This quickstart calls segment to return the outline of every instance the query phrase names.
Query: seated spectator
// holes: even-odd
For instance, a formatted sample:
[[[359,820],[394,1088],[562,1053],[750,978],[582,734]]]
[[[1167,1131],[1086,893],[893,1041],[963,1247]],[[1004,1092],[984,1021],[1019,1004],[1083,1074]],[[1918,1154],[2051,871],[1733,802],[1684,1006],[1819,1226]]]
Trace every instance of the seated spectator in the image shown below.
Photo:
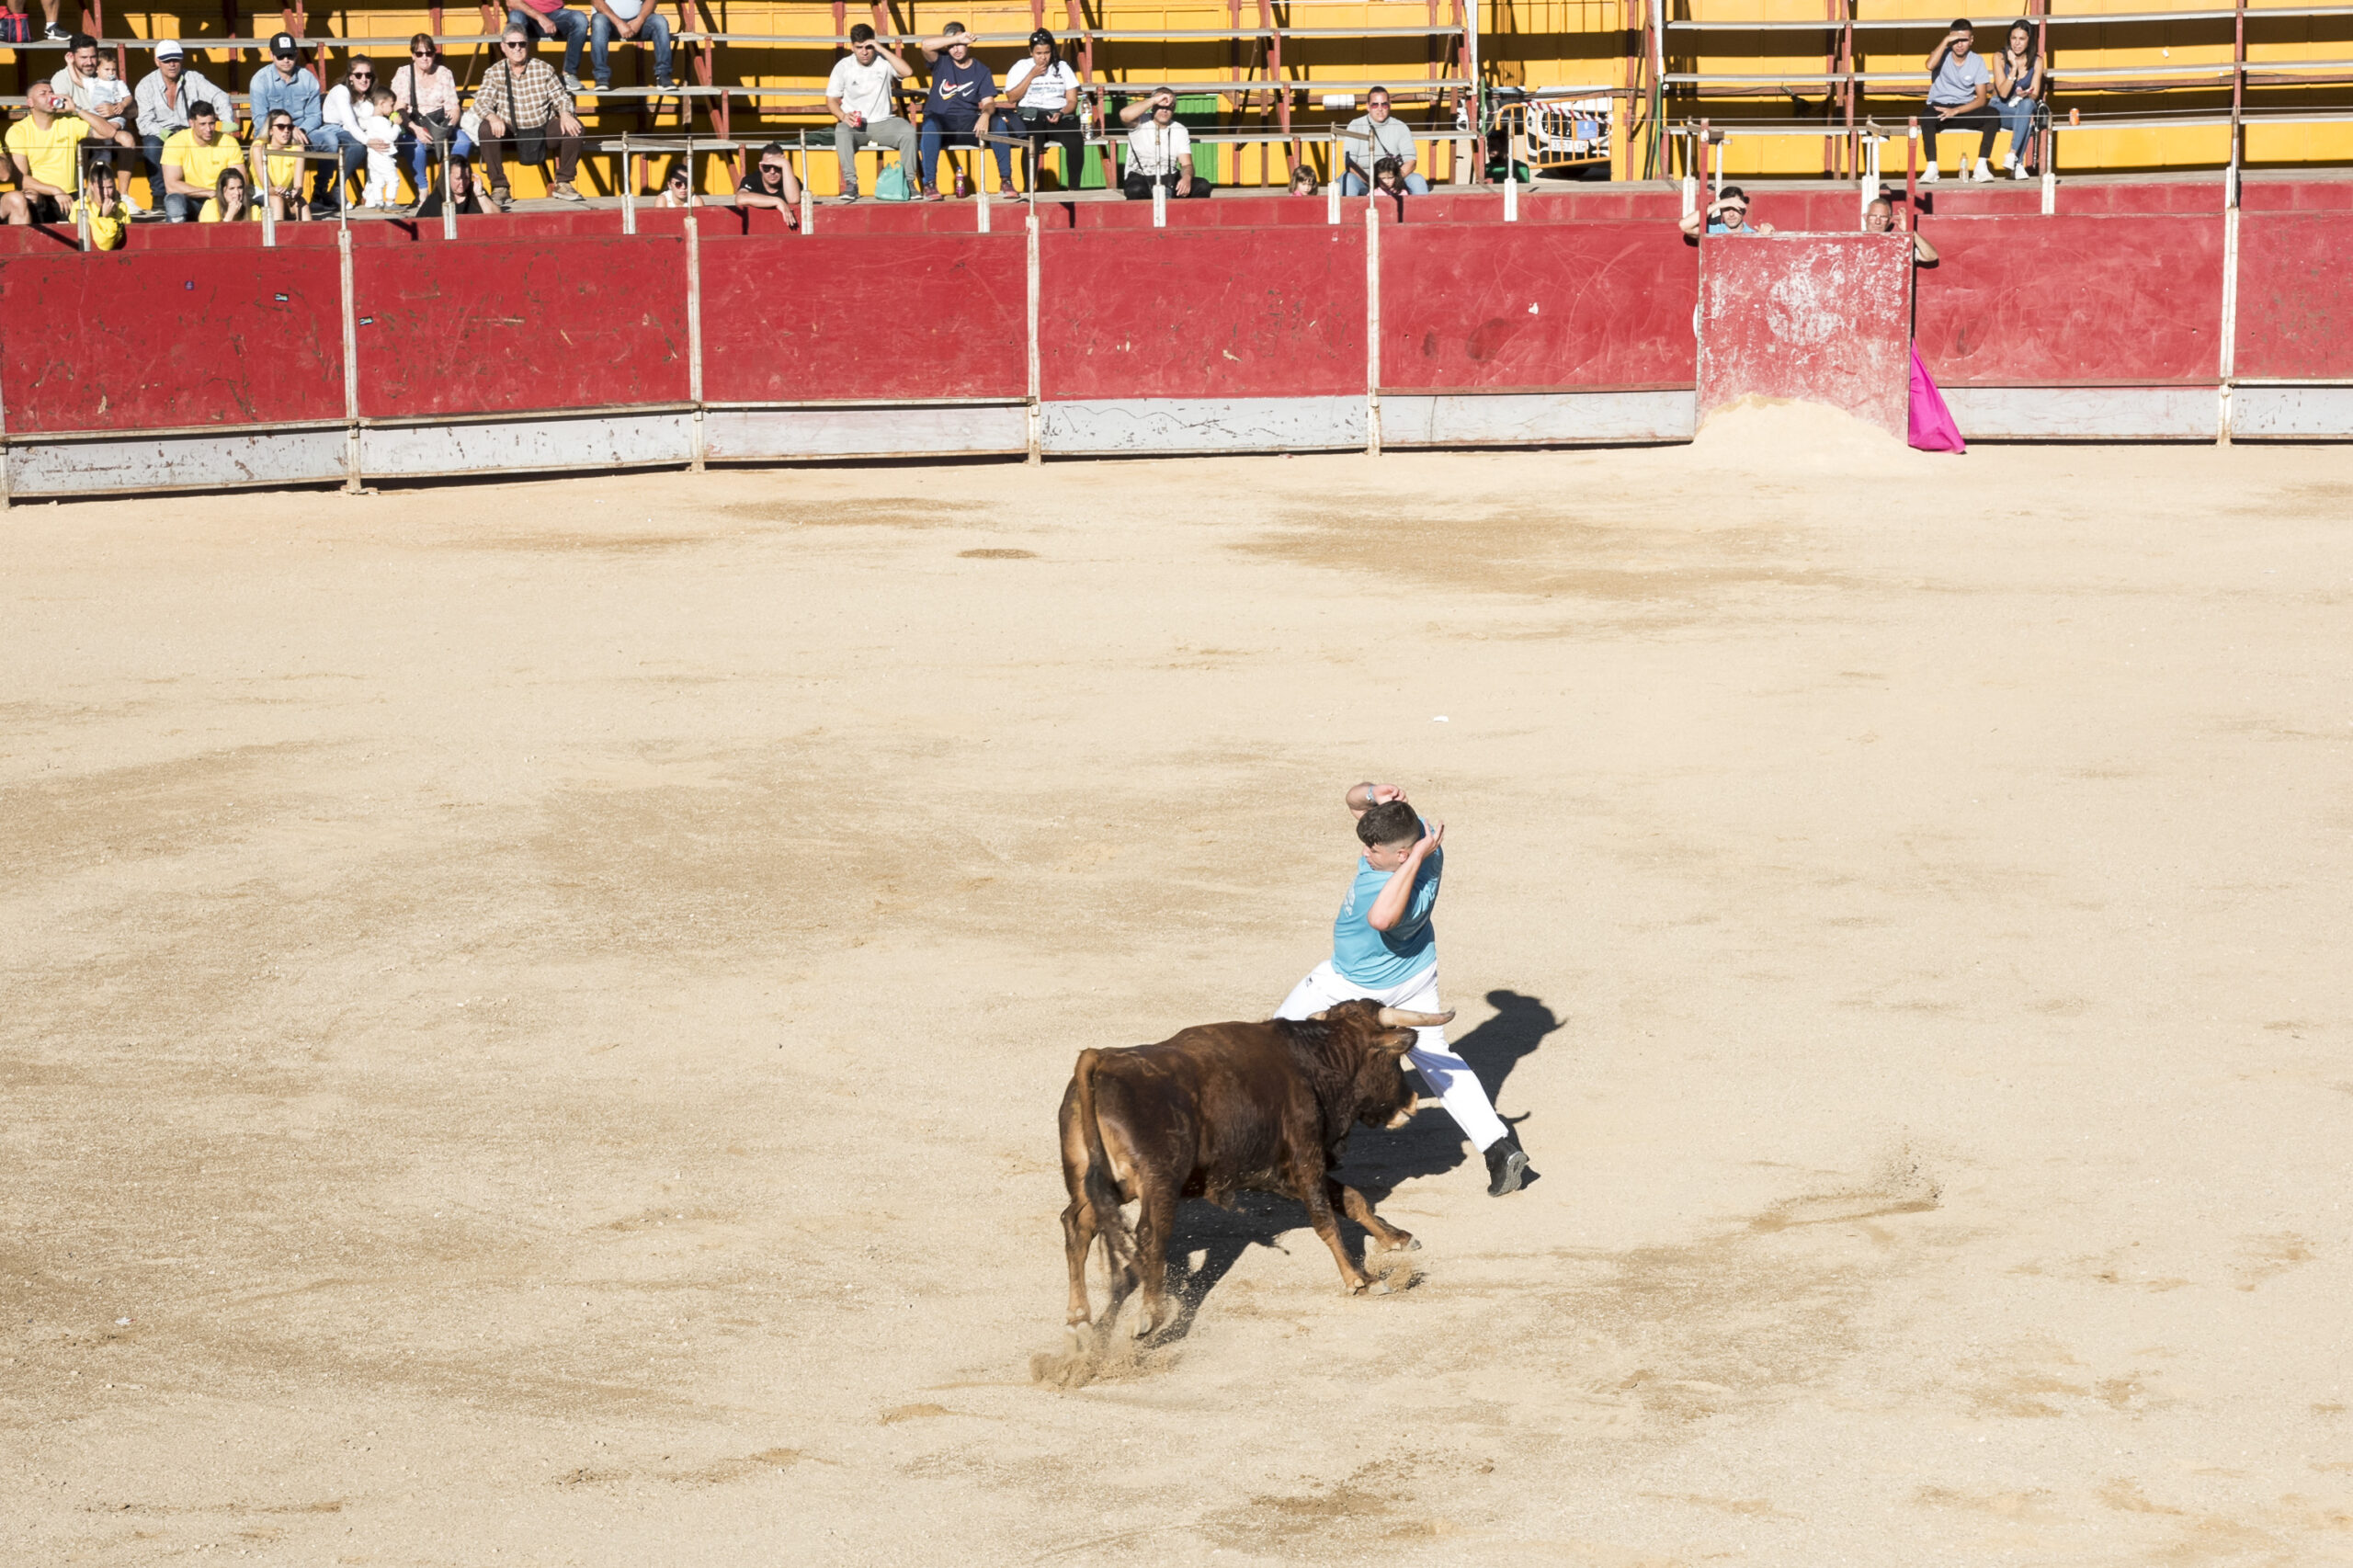
[[[217,180],[213,196],[206,201],[199,215],[199,222],[205,223],[257,220],[258,212],[250,200],[250,186],[241,165],[222,169]]]
[[[311,215],[301,193],[302,162],[290,116],[283,109],[271,111],[261,136],[252,149],[251,161],[257,205],[266,202],[275,222],[301,221]]]
[[[86,222],[89,230],[91,247],[97,250],[114,250],[121,247],[129,213],[118,193],[115,171],[109,165],[97,165],[85,171],[81,197],[75,202],[70,215],[78,226]]]
[[[370,152],[381,151],[390,156],[390,145],[379,150],[371,146],[372,137],[363,124],[370,113],[369,104],[379,85],[372,61],[361,55],[349,60],[345,79],[324,95],[322,105],[322,132],[312,140],[315,150],[326,151],[330,134],[339,153],[340,165],[329,170],[331,181],[347,182],[351,176],[365,169]],[[327,203],[325,215],[339,206],[342,193],[330,184],[335,199]]]
[[[567,92],[575,94],[583,90],[578,73],[583,45],[590,36],[589,19],[585,14],[566,8],[562,0],[511,0],[507,14],[507,29],[523,28],[527,40],[535,42],[538,36],[560,37],[564,43],[562,82]],[[494,191],[497,181],[497,169],[494,164],[492,172]]]
[[[132,103],[131,91],[117,78],[111,55],[102,58],[97,41],[87,34],[75,33],[70,40],[65,63],[51,78],[50,85],[58,98],[83,115],[92,130],[87,140],[134,148],[138,142],[128,126]]]
[[[180,42],[166,39],[154,45],[155,69],[139,82],[133,97],[137,126],[150,184],[152,208],[160,212],[167,206],[161,163],[161,152],[165,137],[188,127],[188,104],[199,99],[210,101],[222,118],[233,120],[235,111],[229,96],[188,66]]]
[[[798,228],[798,210],[803,189],[792,171],[783,144],[772,142],[761,149],[755,164],[739,184],[735,199],[739,208],[771,208],[783,213],[787,226]]]
[[[531,56],[530,34],[525,27],[510,22],[501,40],[502,60],[488,70],[472,103],[478,116],[493,203],[503,212],[510,210],[511,197],[503,164],[509,153],[524,164],[544,165],[550,142],[556,145],[556,177],[550,187],[550,195],[568,201],[585,202],[572,184],[581,153],[583,131],[569,94],[550,65]]]
[[[916,158],[917,140],[913,125],[895,113],[895,83],[913,74],[913,68],[899,55],[879,46],[872,25],[859,22],[850,29],[851,52],[835,64],[826,87],[827,105],[835,120],[835,142],[840,174],[840,202],[847,204],[859,199],[856,156],[858,147],[870,144],[897,150],[903,168]]]
[[[28,113],[0,138],[14,163],[17,188],[0,195],[0,214],[12,225],[63,222],[77,187],[78,149],[92,129],[83,116],[64,105],[48,82],[36,80],[27,88]]]
[[[1208,198],[1211,182],[1195,174],[1188,128],[1175,119],[1175,94],[1165,86],[1152,93],[1148,98],[1126,105],[1120,111],[1121,121],[1131,126],[1128,138],[1128,165],[1121,186],[1127,199],[1150,199],[1154,187],[1165,187],[1179,198]]]
[[[427,192],[414,215],[417,220],[440,219],[448,210],[460,216],[482,215],[483,211],[471,164],[461,156],[450,160],[445,171],[451,202],[446,206],[438,181]]]
[[[1979,152],[1970,177],[1983,182],[1994,178],[1988,163],[2001,122],[1995,111],[1987,107],[1993,79],[1984,61],[1973,51],[1973,28],[1965,17],[1957,20],[1927,59],[1932,81],[1927,98],[1932,123],[1924,127],[1928,143],[1923,182],[1938,181],[1938,135],[1945,131],[1982,132]]]
[[[982,125],[994,123],[997,87],[991,69],[972,56],[967,32],[961,22],[949,21],[938,37],[922,40],[921,47],[933,70],[921,128],[921,182],[924,199],[941,199],[936,182],[937,165],[943,146],[979,146],[978,131]],[[1000,142],[992,147],[999,172],[1001,190],[1010,192],[1013,187],[1011,148]],[[938,59],[943,51],[949,58],[944,65]]]
[[[190,128],[175,134],[163,147],[162,155],[166,190],[166,210],[172,222],[188,222],[192,208],[215,200],[222,171],[242,165],[243,151],[235,138],[222,129],[211,103],[201,101],[190,104]]]
[[[1747,221],[1749,203],[1745,191],[1736,186],[1725,186],[1717,199],[1705,208],[1707,235],[1770,235],[1776,231],[1770,224],[1750,226]],[[1699,234],[1702,212],[1695,210],[1679,219],[1679,226],[1686,235]]]
[[[1870,203],[1866,210],[1863,228],[1867,233],[1884,233],[1894,232],[1893,202],[1887,196],[1881,196]],[[1915,262],[1933,266],[1938,259],[1938,251],[1915,229],[1911,232]]]
[[[612,42],[650,41],[654,49],[655,85],[660,90],[672,89],[672,42],[669,24],[654,0],[592,0],[591,54],[595,85],[601,92],[613,85],[608,50]]]
[[[254,75],[250,84],[249,112],[253,123],[264,126],[272,111],[284,108],[293,120],[296,143],[307,149],[339,151],[337,138],[323,122],[324,95],[315,77],[301,67],[297,45],[291,34],[282,31],[273,36],[268,46],[272,62]],[[323,161],[315,173],[312,202],[314,215],[329,216],[336,210],[335,184],[340,173],[340,164]]]
[[[2023,17],[2010,25],[2005,52],[1992,62],[1995,103],[2001,124],[2009,132],[2009,147],[2003,165],[2018,180],[2030,177],[2036,150],[2033,139],[2036,112],[2044,89],[2043,62],[2034,48],[2034,28]]]
[[[1415,195],[1428,194],[1427,183],[1417,172],[1416,142],[1409,128],[1392,116],[1390,94],[1386,88],[1375,86],[1368,96],[1368,113],[1352,119],[1346,128],[1351,138],[1344,139],[1347,166],[1343,176],[1343,195],[1366,195],[1368,172],[1375,169],[1381,157],[1397,158],[1404,189]],[[1357,136],[1368,137],[1367,141],[1352,140]]]
[[[422,199],[431,180],[429,165],[438,147],[442,157],[464,158],[473,151],[473,141],[462,127],[459,95],[451,70],[440,62],[438,49],[430,34],[419,32],[409,42],[409,62],[396,71],[391,83],[403,131],[396,145],[407,154],[412,186]]]
[[[684,166],[674,166],[668,173],[656,204],[664,209],[688,209],[695,206],[689,176]]]
[[[1029,54],[1008,71],[1002,96],[1016,104],[1020,127],[1007,130],[1029,138],[1029,185],[1032,191],[1043,189],[1042,154],[1052,146],[1062,148],[1061,177],[1064,188],[1078,188],[1085,135],[1077,116],[1079,85],[1074,71],[1058,58],[1058,47],[1052,32],[1041,28],[1031,33]]]
[[[1294,195],[1313,196],[1319,194],[1319,184],[1312,169],[1303,164],[1293,166],[1289,182],[1289,193]]]
[[[1401,199],[1407,192],[1404,181],[1405,177],[1400,161],[1396,157],[1383,156],[1374,163],[1374,189],[1380,193]]]

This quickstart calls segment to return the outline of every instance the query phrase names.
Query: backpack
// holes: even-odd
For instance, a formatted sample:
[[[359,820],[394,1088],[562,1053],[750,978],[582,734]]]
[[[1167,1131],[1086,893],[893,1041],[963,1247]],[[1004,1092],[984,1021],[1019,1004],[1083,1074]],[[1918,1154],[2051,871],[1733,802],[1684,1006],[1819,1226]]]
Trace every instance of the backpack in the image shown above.
[[[32,41],[35,36],[30,17],[26,12],[11,8],[0,10],[0,42],[19,44]]]

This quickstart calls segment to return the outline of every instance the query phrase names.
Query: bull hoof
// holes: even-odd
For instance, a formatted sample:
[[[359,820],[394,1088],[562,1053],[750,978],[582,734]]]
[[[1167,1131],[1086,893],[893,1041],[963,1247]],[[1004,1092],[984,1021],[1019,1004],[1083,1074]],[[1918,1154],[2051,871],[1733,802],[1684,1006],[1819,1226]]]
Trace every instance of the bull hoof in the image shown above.
[[[1370,1285],[1370,1292],[1375,1295],[1386,1295],[1392,1292],[1392,1288],[1385,1277],[1372,1281]]]
[[[1421,1250],[1422,1244],[1417,1238],[1406,1234],[1399,1240],[1390,1244],[1387,1250],[1393,1252]]]
[[[1070,1355],[1083,1357],[1093,1353],[1096,1342],[1096,1331],[1092,1323],[1083,1323],[1070,1325],[1066,1337],[1067,1350]]]
[[[1368,1279],[1344,1283],[1344,1294],[1353,1297],[1363,1295],[1367,1290],[1370,1283]]]

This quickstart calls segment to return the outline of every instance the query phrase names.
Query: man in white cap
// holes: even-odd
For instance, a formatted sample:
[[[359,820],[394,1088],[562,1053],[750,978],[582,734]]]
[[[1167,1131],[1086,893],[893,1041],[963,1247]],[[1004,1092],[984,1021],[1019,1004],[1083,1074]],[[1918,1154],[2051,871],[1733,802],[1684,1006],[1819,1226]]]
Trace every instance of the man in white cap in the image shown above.
[[[153,199],[150,206],[160,210],[166,206],[160,155],[164,142],[189,125],[188,107],[198,100],[212,104],[222,122],[233,125],[235,111],[230,96],[188,66],[182,45],[176,40],[164,40],[154,47],[156,69],[139,81],[134,96],[137,125]]]

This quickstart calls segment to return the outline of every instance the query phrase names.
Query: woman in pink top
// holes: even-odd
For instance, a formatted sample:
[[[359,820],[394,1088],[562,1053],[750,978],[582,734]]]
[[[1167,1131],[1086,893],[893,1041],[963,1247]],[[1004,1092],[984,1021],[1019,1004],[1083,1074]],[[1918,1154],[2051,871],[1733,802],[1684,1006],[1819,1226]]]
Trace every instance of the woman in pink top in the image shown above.
[[[412,173],[412,182],[421,200],[432,180],[428,161],[434,142],[447,142],[451,157],[463,158],[472,150],[472,141],[460,127],[460,107],[453,74],[440,62],[438,47],[430,34],[419,32],[409,40],[410,62],[394,73],[391,85],[403,130],[399,148]]]

